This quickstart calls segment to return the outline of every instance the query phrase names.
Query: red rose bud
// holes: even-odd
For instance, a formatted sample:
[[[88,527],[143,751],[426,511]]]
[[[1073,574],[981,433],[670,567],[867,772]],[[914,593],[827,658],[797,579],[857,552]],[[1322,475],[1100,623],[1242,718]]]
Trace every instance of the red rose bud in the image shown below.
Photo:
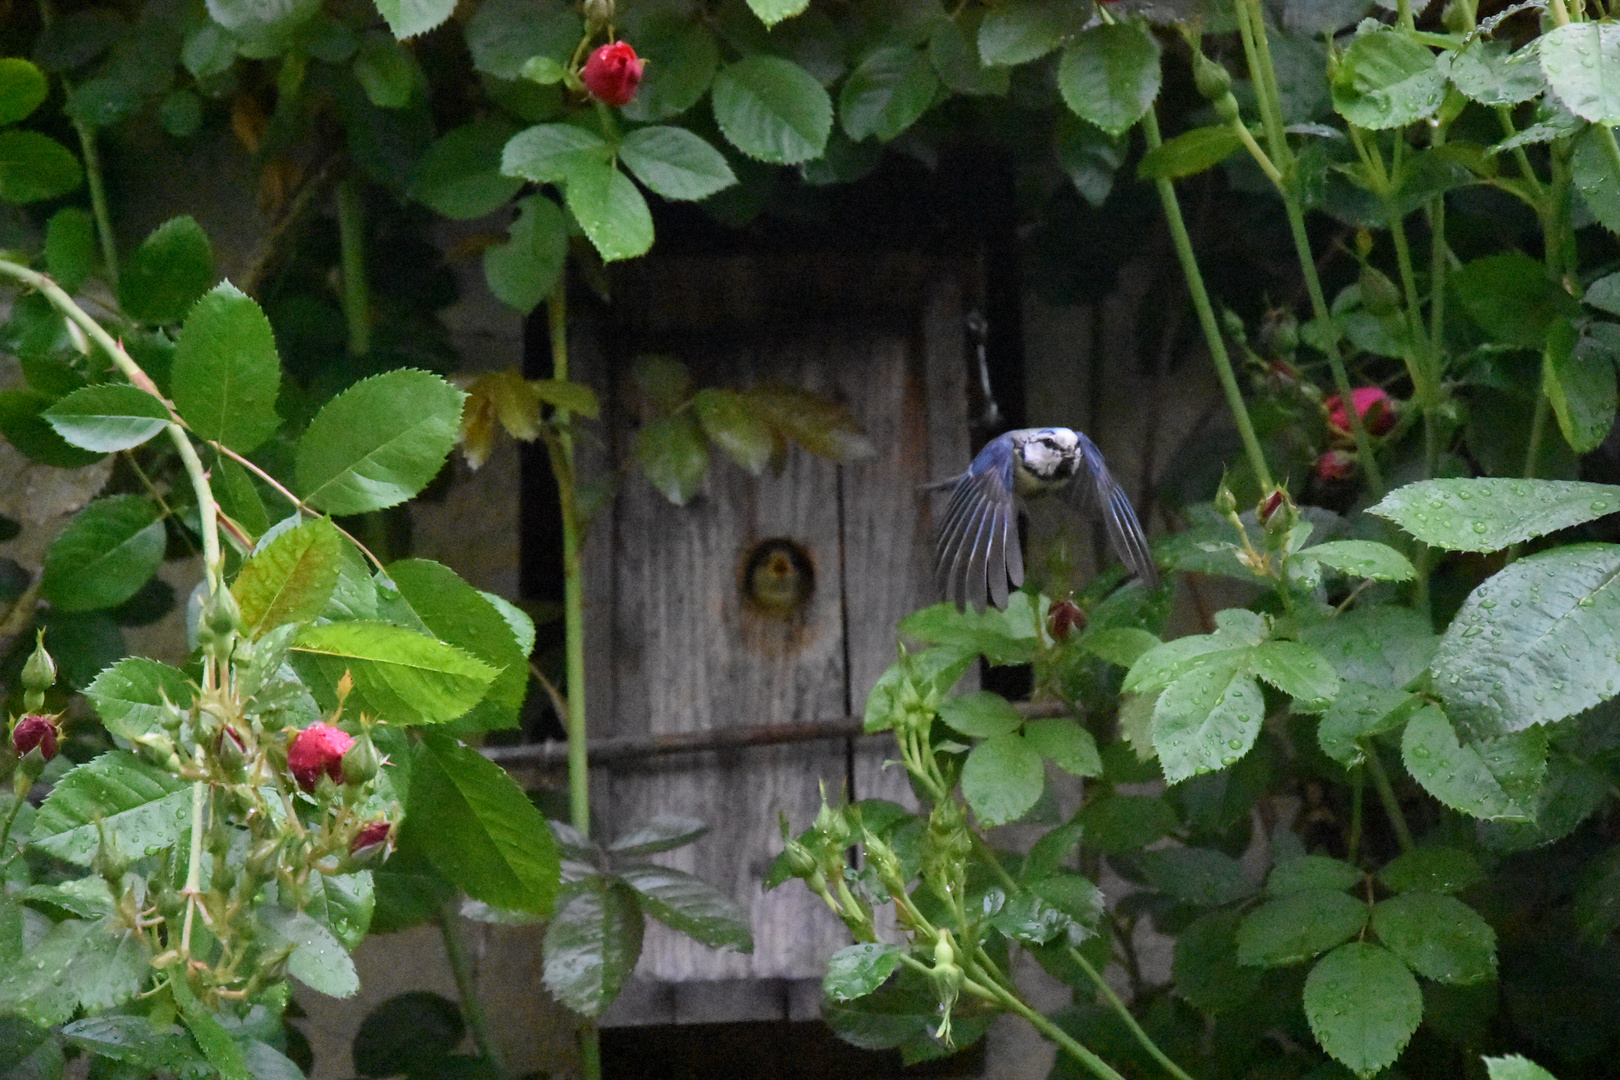
[[[1384,390],[1377,387],[1362,387],[1352,390],[1352,404],[1370,433],[1376,435],[1384,434],[1395,424],[1395,418],[1392,403]],[[1340,396],[1332,395],[1324,402],[1329,414],[1329,423],[1337,431],[1347,433],[1350,429],[1350,421]]]
[[[1322,455],[1316,464],[1315,471],[1320,480],[1328,482],[1340,481],[1349,479],[1354,475],[1356,468],[1354,457],[1344,451],[1332,450]]]
[[[287,757],[288,769],[299,786],[307,792],[313,792],[323,773],[337,783],[344,781],[342,764],[344,755],[354,743],[354,739],[336,727],[317,721],[295,735],[288,748]]]
[[[1285,505],[1287,498],[1285,492],[1281,489],[1276,489],[1259,505],[1257,512],[1257,518],[1262,525],[1269,523],[1273,515]]]
[[[385,819],[366,823],[356,835],[350,846],[350,856],[357,862],[364,864],[379,862],[392,850],[394,825]]]
[[[602,45],[592,52],[580,73],[580,79],[592,96],[611,106],[622,106],[632,101],[642,79],[645,63],[629,44],[621,41]]]
[[[1049,635],[1056,641],[1062,642],[1067,641],[1072,631],[1076,629],[1083,631],[1087,623],[1085,613],[1071,601],[1064,600],[1053,604],[1050,610],[1047,627]]]
[[[22,717],[17,723],[12,734],[13,747],[19,756],[26,756],[37,749],[45,762],[51,760],[57,754],[59,733],[53,716],[38,714],[30,714]]]

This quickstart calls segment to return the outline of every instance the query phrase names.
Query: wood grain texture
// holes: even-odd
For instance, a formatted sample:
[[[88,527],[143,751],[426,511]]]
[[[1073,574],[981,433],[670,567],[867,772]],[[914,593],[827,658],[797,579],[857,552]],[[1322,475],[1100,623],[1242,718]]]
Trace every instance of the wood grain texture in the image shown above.
[[[917,256],[827,258],[721,258],[648,260],[618,281],[615,310],[628,313],[605,333],[606,348],[575,370],[604,394],[611,431],[630,431],[640,419],[626,373],[635,354],[662,351],[690,365],[698,384],[742,388],[764,380],[803,387],[842,401],[865,426],[879,454],[871,460],[842,466],[794,449],[781,476],[752,477],[717,455],[699,496],[685,507],[672,507],[640,477],[629,477],[590,539],[587,607],[592,735],[604,737],[824,719],[861,711],[869,687],[894,658],[895,622],[932,599],[930,508],[918,487],[939,472],[960,470],[967,457],[959,266]],[[659,860],[703,877],[749,909],[756,942],[752,956],[708,949],[650,922],[637,983],[820,979],[827,956],[848,942],[848,933],[817,898],[795,882],[765,894],[760,883],[780,847],[778,812],[802,830],[817,811],[823,781],[830,796],[910,798],[904,774],[881,766],[893,749],[881,743],[856,751],[846,739],[693,755],[593,769],[597,834],[610,838],[661,810],[693,814],[712,825],[706,838]],[[805,610],[789,622],[760,614],[741,595],[741,568],[754,544],[777,537],[793,541],[814,564],[817,587]],[[689,994],[643,989],[644,1010],[690,1014]],[[616,437],[593,467],[612,468],[628,454],[628,438]],[[618,1022],[648,1022],[632,1008],[614,1010]]]

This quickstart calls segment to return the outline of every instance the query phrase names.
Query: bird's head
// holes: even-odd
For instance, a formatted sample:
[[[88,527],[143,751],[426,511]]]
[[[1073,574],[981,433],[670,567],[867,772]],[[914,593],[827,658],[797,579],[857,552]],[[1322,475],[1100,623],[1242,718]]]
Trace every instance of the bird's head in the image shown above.
[[[1079,441],[1075,432],[1066,428],[1046,428],[1031,431],[1018,444],[1016,450],[1019,462],[1032,478],[1043,483],[1069,480],[1075,473],[1079,458]]]

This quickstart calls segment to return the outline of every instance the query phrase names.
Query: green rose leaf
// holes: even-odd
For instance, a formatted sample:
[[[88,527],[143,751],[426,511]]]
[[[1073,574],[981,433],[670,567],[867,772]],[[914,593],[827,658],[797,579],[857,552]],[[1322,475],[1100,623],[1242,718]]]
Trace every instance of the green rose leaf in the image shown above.
[[[69,293],[76,291],[95,266],[98,256],[92,219],[86,211],[76,207],[65,207],[53,213],[47,225],[45,244],[46,269],[53,279]]]
[[[401,599],[435,637],[487,663],[496,673],[488,691],[461,723],[478,729],[491,730],[515,726],[529,683],[528,659],[502,613],[482,594],[447,567],[429,560],[415,559],[392,562],[386,573],[399,591]]]
[[[513,127],[497,119],[481,119],[452,129],[436,140],[423,156],[411,180],[409,194],[438,213],[458,221],[481,217],[503,207],[523,186],[522,178],[504,174],[501,170],[504,147],[514,135]]]
[[[280,388],[280,364],[270,323],[257,304],[229,282],[223,282],[198,301],[185,320],[174,355],[171,378],[173,396],[177,411],[200,437],[225,443],[242,454],[252,451],[272,435],[281,423],[275,407]]]
[[[1143,26],[1133,22],[1091,27],[1079,34],[1064,50],[1058,68],[1058,87],[1066,105],[1076,115],[1112,135],[1120,135],[1142,118],[1157,96],[1161,82],[1158,40]],[[981,29],[981,53],[985,49]]]
[[[1446,68],[1429,49],[1405,32],[1390,28],[1357,35],[1345,51],[1333,80],[1332,96],[1335,109],[1355,126],[1373,130],[1403,127],[1433,115],[1439,108],[1446,92]]]
[[[633,453],[637,464],[656,489],[675,505],[685,505],[699,490],[709,462],[708,448],[697,419],[686,412],[656,419],[636,432]]]
[[[775,448],[775,438],[770,426],[748,407],[747,399],[737,392],[720,388],[704,388],[693,397],[693,408],[708,439],[723,450],[736,462],[755,476],[760,475],[769,463]]]
[[[1396,892],[1450,893],[1460,891],[1484,879],[1484,871],[1475,855],[1462,848],[1436,846],[1419,848],[1406,852],[1394,859],[1378,872],[1378,878],[1386,887]]]
[[[415,495],[438,473],[458,437],[464,394],[436,375],[421,370],[399,369],[360,381],[329,401],[312,421],[299,442],[296,458],[298,486],[308,504],[332,514],[356,514],[397,505]]]
[[[56,198],[77,189],[83,178],[83,172],[77,158],[64,146],[48,136],[29,130],[9,128],[0,131],[0,201],[20,204]]]
[[[1138,164],[1137,173],[1141,179],[1178,179],[1198,174],[1215,166],[1237,151],[1243,144],[1230,124],[1216,124],[1186,131],[1148,151]]]
[[[387,23],[395,38],[403,40],[432,30],[445,22],[456,8],[455,0],[375,0],[377,9]]]
[[[0,58],[0,126],[14,124],[28,117],[46,99],[48,87],[44,73],[30,61],[16,57]]]
[[[1309,559],[1338,571],[1348,576],[1383,581],[1404,581],[1414,579],[1417,571],[1406,557],[1386,544],[1362,540],[1336,540],[1302,549],[1294,556],[1299,559]]]
[[[1012,704],[999,694],[980,690],[948,698],[939,705],[939,717],[957,733],[976,738],[987,738],[1016,732],[1023,722],[1023,717]]]
[[[409,629],[386,623],[357,621],[306,626],[293,641],[291,659],[324,708],[336,704],[336,686],[346,672],[354,679],[349,705],[393,724],[430,724],[447,722],[464,715],[483,699],[498,671],[462,650]]]
[[[619,148],[619,159],[633,175],[655,193],[671,200],[699,200],[736,183],[736,179],[723,155],[700,137],[683,128],[658,125],[638,129],[626,135]]]
[[[1541,350],[1554,323],[1574,318],[1579,313],[1579,301],[1549,277],[1543,264],[1520,252],[1510,251],[1472,260],[1455,271],[1451,280],[1464,308],[1477,325],[1496,341],[1512,347]]]
[[[341,998],[353,996],[359,989],[358,975],[348,952],[328,928],[307,913],[266,904],[258,909],[258,918],[267,931],[271,942],[281,946],[292,945],[287,964],[288,973],[312,989],[329,996]]]
[[[568,208],[605,262],[638,257],[650,249],[655,236],[650,211],[643,196],[630,179],[615,166],[593,162],[577,165],[569,173],[563,190]]]
[[[1366,942],[1351,942],[1336,949],[1314,967],[1304,987],[1304,1008],[1313,1033],[1326,1052],[1360,1077],[1369,1078],[1391,1064],[1399,1055],[1423,1018],[1423,999],[1419,985],[1408,969],[1385,949]]]
[[[1237,936],[1237,952],[1239,963],[1252,966],[1278,967],[1300,962],[1347,941],[1366,925],[1368,914],[1367,904],[1340,890],[1320,888],[1309,888],[1283,895],[1265,902],[1248,914],[1240,924]]]
[[[979,27],[977,43],[980,57],[985,65],[1010,67],[1038,59],[1056,49],[1066,37],[1078,31],[1084,23],[1083,10],[1078,6],[1059,0],[1018,0],[990,7]]]
[[[42,414],[56,432],[73,445],[101,453],[117,452],[140,445],[162,430],[170,418],[164,404],[151,394],[127,384],[103,383],[80,388],[61,399]]]
[[[1386,518],[1425,543],[1450,550],[1488,552],[1592,520],[1620,510],[1620,487],[1572,481],[1481,478],[1420,481],[1394,490],[1369,511]]]
[[[1077,776],[1099,776],[1104,771],[1093,735],[1073,719],[1060,717],[1035,719],[1025,722],[1024,737],[1027,744],[1042,757],[1050,760],[1065,772]]]
[[[1159,696],[1152,715],[1152,740],[1168,782],[1175,783],[1200,773],[1215,771],[1235,763],[1252,745],[1259,732],[1263,714],[1263,699],[1259,686],[1240,661],[1227,660],[1201,666],[1173,682]]]
[[[1620,63],[1620,24],[1594,21],[1571,23],[1551,29],[1541,37],[1538,44],[1542,71],[1555,94],[1572,113],[1593,123],[1612,128],[1620,124],[1620,83],[1613,76]]]
[[[715,119],[727,139],[743,153],[758,160],[775,164],[797,164],[821,156],[834,118],[831,100],[819,82],[801,67],[785,59],[755,54],[720,69],[713,80],[712,97]]]
[[[1488,1080],[1557,1080],[1551,1072],[1520,1055],[1509,1055],[1500,1057],[1482,1057],[1487,1070]]]
[[[119,282],[120,305],[131,318],[147,324],[167,324],[180,322],[191,308],[215,282],[213,249],[207,235],[193,218],[183,214],[165,222],[153,231],[130,256]]]
[[[1552,406],[1565,440],[1577,454],[1589,453],[1600,445],[1614,424],[1617,409],[1616,360],[1620,358],[1620,326],[1610,323],[1591,323],[1579,334],[1569,322],[1558,322],[1551,328],[1544,352],[1542,388]]]
[[[454,739],[437,732],[426,732],[411,760],[410,799],[400,841],[425,854],[430,862],[468,895],[496,907],[544,915],[552,912],[560,870],[559,858],[550,828],[529,798],[502,768]]]
[[[539,183],[563,183],[577,170],[611,165],[614,150],[612,146],[598,135],[574,125],[553,123],[535,125],[511,137],[502,150],[500,171],[507,176],[518,177]]]
[[[1620,545],[1577,544],[1552,549],[1516,561],[1477,587],[1464,603],[1442,637],[1432,665],[1436,685],[1454,722],[1476,734],[1504,734],[1563,719],[1620,693],[1614,658],[1620,651]]]
[[[97,500],[83,509],[47,550],[44,561],[42,595],[63,611],[92,611],[116,606],[134,595],[155,574],[162,563],[167,537],[159,510],[146,499],[133,495],[119,495]]]
[[[1454,809],[1477,818],[1527,822],[1534,819],[1537,793],[1545,770],[1545,736],[1537,729],[1465,744],[1461,743],[1446,716],[1437,706],[1421,708],[1408,722],[1402,740],[1403,759],[1409,773],[1436,799]]]
[[[188,708],[196,692],[183,672],[154,660],[141,657],[126,657],[99,674],[84,691],[110,734],[133,741],[161,728],[166,700],[182,709]]]
[[[1044,769],[1040,754],[1017,734],[1002,734],[985,739],[970,752],[962,768],[961,782],[964,797],[982,824],[988,826],[1001,825],[1022,817],[1036,802],[1044,789]]]
[[[547,990],[567,1007],[587,1017],[599,1016],[614,1000],[639,959],[645,923],[634,892],[621,881],[591,877],[560,907],[547,929],[543,947],[543,982]]]
[[[487,249],[483,257],[485,279],[495,296],[520,312],[529,313],[554,290],[563,270],[567,252],[568,226],[562,210],[547,196],[536,193],[519,200],[517,217],[510,228],[507,241]]]
[[[1495,932],[1475,910],[1451,896],[1412,891],[1380,902],[1372,910],[1372,927],[1382,943],[1418,974],[1443,983],[1466,984],[1490,979],[1496,972]]]
[[[327,519],[318,519],[281,532],[245,562],[231,590],[240,610],[242,627],[249,639],[256,639],[283,624],[312,621],[323,612],[339,580],[343,541],[335,526]]]
[[[30,844],[47,854],[81,866],[90,866],[96,857],[102,835],[115,836],[122,855],[139,858],[174,846],[189,827],[191,784],[127,751],[114,750],[73,768],[59,781],[34,817]]]
[[[800,14],[808,8],[810,0],[748,0],[748,6],[767,27],[771,27],[784,20]]]
[[[644,912],[681,933],[713,948],[728,948],[751,954],[753,943],[748,915],[737,903],[708,883],[692,875],[668,867],[643,865],[622,868],[617,875],[635,891],[638,902]]]
[[[839,950],[827,962],[827,969],[823,981],[823,990],[829,999],[842,1002],[864,997],[878,988],[894,971],[900,962],[901,949],[893,944],[866,942],[851,945]]]
[[[939,93],[939,80],[926,52],[913,47],[882,47],[867,55],[844,82],[839,99],[839,114],[842,127],[852,140],[859,141],[873,135],[882,142],[891,141],[917,121],[933,104]]]

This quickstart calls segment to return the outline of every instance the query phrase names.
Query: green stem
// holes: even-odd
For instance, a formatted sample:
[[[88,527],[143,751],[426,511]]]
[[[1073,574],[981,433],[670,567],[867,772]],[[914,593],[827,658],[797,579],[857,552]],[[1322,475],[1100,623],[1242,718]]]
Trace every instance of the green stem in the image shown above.
[[[576,500],[574,449],[570,426],[571,416],[567,409],[557,408],[554,418],[561,461],[553,461],[553,469],[558,485],[562,521],[565,592],[565,663],[568,712],[566,725],[569,747],[569,782],[571,823],[588,836],[590,827],[589,780],[587,749],[583,597],[582,533]],[[561,279],[546,303],[555,380],[564,381],[569,378],[565,283]]]
[[[1210,301],[1172,183],[1168,179],[1160,178],[1155,181],[1175,249],[1217,374],[1252,470],[1262,490],[1271,489],[1273,481],[1254,429]],[[1143,131],[1150,149],[1163,144],[1154,109],[1149,108],[1142,120]]]
[[[1389,818],[1396,835],[1397,841],[1403,852],[1413,850],[1415,844],[1404,816],[1394,792],[1388,775],[1376,750],[1370,750],[1367,754],[1368,769],[1381,802]]]
[[[1357,863],[1362,831],[1364,800],[1364,782],[1363,769],[1358,766],[1351,770],[1350,775],[1352,791],[1352,799],[1350,829],[1347,845],[1347,861],[1353,864]]]
[[[206,794],[207,785],[201,781],[195,781],[192,786],[190,829],[190,839],[187,874],[183,892],[186,904],[180,950],[184,960],[190,961],[190,938],[194,915],[201,889],[201,870]]]
[[[587,747],[582,538],[582,529],[578,511],[574,448],[569,410],[558,408],[552,418],[557,432],[557,454],[551,462],[558,487],[563,537],[565,662],[567,701],[568,777],[572,826],[590,835],[589,770]],[[554,378],[563,381],[569,378],[565,276],[546,300]],[[582,1076],[587,1080],[601,1080],[600,1039],[596,1023],[586,1019],[578,1031]]]
[[[1550,401],[1545,391],[1545,376],[1538,386],[1536,404],[1533,412],[1523,471],[1524,479],[1534,479],[1537,472],[1540,449],[1544,436],[1547,418],[1550,411]],[[1544,367],[1548,362],[1544,357],[1543,362]]]
[[[356,182],[351,175],[339,183],[337,191],[337,208],[343,284],[342,303],[348,331],[348,351],[351,356],[362,356],[368,353],[371,345],[369,284],[365,264],[364,219]]]
[[[1329,326],[1325,350],[1337,392],[1347,405],[1353,401],[1353,391],[1343,359],[1338,347],[1339,328],[1326,301],[1310,247],[1302,208],[1292,193],[1282,192],[1283,198],[1299,264],[1304,278],[1314,317]],[[1380,497],[1384,490],[1384,483],[1364,420],[1357,409],[1348,406],[1346,411],[1359,459],[1373,494]]]
[[[1270,54],[1260,0],[1241,0],[1236,6],[1240,33],[1272,159],[1285,174],[1293,172],[1293,159],[1281,118],[1280,92]]]
[[[1080,951],[1071,946],[1067,948],[1070,956],[1082,969],[1103,997],[1121,1018],[1137,1041],[1166,1071],[1179,1080],[1193,1080],[1190,1076],[1162,1051],[1140,1026],[1125,1004]]]
[[[996,987],[1003,1005],[1025,1019],[1043,1035],[1078,1061],[1100,1080],[1125,1080],[1122,1076],[1099,1057],[1076,1040],[1046,1016],[1023,1002],[1018,996]]]
[[[11,261],[0,259],[0,276],[9,277],[39,291],[58,311],[98,344],[131,383],[163,401],[154,384],[113,337],[96,320],[92,318],[58,285],[46,275]],[[211,593],[217,589],[222,565],[218,531],[217,510],[206,471],[178,417],[170,407],[171,419],[165,427],[181,458],[198,500],[206,575]]]
[[[476,1046],[497,1077],[505,1077],[507,1072],[494,1031],[484,1010],[479,996],[469,953],[460,925],[459,902],[453,899],[441,907],[439,923],[447,957],[461,1000],[461,1007]]]
[[[105,279],[115,297],[119,290],[119,262],[116,241],[112,229],[110,212],[94,129],[83,123],[75,122],[74,126],[79,138],[93,215],[105,265]]]

